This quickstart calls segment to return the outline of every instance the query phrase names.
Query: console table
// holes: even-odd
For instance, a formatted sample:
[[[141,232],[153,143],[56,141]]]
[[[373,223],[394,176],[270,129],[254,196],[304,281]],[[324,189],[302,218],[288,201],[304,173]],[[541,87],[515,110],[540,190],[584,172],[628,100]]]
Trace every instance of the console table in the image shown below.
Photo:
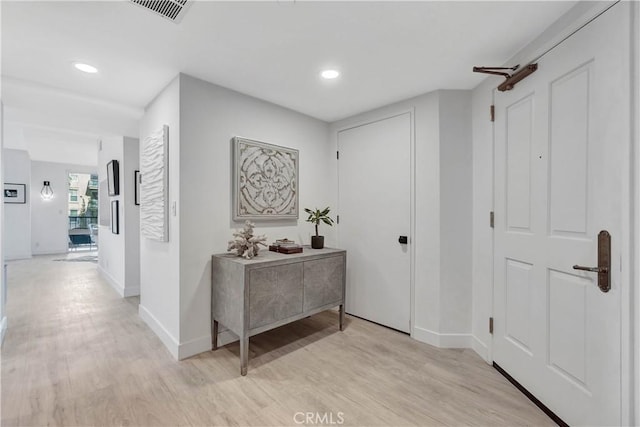
[[[339,306],[339,328],[343,331],[344,317],[346,262],[346,251],[331,248],[315,249],[305,246],[302,254],[284,254],[263,250],[256,258],[249,260],[230,254],[212,255],[212,328],[213,350],[217,349],[217,339],[219,322],[240,337],[240,359],[241,375],[246,375],[248,363],[248,351],[249,337],[329,309]]]

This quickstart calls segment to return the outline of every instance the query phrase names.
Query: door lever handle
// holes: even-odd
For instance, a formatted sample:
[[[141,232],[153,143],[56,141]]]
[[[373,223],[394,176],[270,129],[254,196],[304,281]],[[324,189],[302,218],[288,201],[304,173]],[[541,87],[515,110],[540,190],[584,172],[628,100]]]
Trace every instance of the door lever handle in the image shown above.
[[[611,288],[611,237],[609,232],[603,229],[598,235],[598,267],[587,267],[574,264],[573,269],[591,272],[598,273],[598,286],[601,291],[607,293]]]
[[[591,272],[600,273],[607,273],[609,268],[605,267],[587,267],[578,265],[574,265],[573,268],[574,270],[578,270]]]

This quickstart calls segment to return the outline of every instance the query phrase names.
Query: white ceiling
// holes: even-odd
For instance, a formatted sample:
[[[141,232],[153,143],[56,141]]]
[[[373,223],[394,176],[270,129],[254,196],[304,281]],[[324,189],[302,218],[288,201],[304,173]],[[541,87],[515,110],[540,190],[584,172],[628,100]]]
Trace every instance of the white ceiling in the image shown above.
[[[292,109],[326,121],[333,121],[396,101],[437,89],[472,89],[484,78],[471,72],[473,65],[501,65],[577,2],[543,2],[328,2],[232,2],[194,1],[178,25],[127,1],[85,1],[59,2],[1,1],[3,100],[7,109],[7,120],[28,125],[62,128],[94,135],[117,134],[137,136],[137,121],[143,109],[179,71]],[[83,74],[71,67],[74,60],[94,64],[101,71],[95,75]],[[327,67],[339,69],[343,74],[337,81],[322,81],[318,72]]]

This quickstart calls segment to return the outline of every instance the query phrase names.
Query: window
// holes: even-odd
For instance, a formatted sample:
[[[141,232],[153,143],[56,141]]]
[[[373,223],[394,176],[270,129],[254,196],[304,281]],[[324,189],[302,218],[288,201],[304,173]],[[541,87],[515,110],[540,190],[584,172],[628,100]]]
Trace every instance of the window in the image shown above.
[[[78,212],[77,210],[73,209],[71,211],[70,209],[69,216],[73,217],[76,216],[77,216]]]
[[[77,202],[78,200],[78,190],[76,189],[70,189],[69,192],[69,200],[73,202]]]

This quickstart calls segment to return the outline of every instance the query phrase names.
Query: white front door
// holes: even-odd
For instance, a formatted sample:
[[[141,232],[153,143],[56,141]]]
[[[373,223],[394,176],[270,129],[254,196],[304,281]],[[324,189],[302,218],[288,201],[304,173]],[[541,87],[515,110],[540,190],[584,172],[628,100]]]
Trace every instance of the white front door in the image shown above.
[[[494,323],[493,360],[569,425],[619,425],[621,421],[621,253],[629,228],[623,224],[623,210],[628,200],[624,184],[628,177],[630,112],[629,4],[620,3],[543,57],[536,72],[507,92],[495,92],[495,186]],[[593,267],[598,265],[598,232],[605,229],[611,234],[611,290],[605,294],[598,287],[598,274],[574,269],[574,265]]]
[[[346,299],[346,312],[404,332],[410,331],[410,218],[410,182],[411,118],[410,112],[338,132],[339,162],[339,223],[338,228],[340,247],[347,250],[348,256]],[[399,236],[407,236],[408,244],[399,243]]]

